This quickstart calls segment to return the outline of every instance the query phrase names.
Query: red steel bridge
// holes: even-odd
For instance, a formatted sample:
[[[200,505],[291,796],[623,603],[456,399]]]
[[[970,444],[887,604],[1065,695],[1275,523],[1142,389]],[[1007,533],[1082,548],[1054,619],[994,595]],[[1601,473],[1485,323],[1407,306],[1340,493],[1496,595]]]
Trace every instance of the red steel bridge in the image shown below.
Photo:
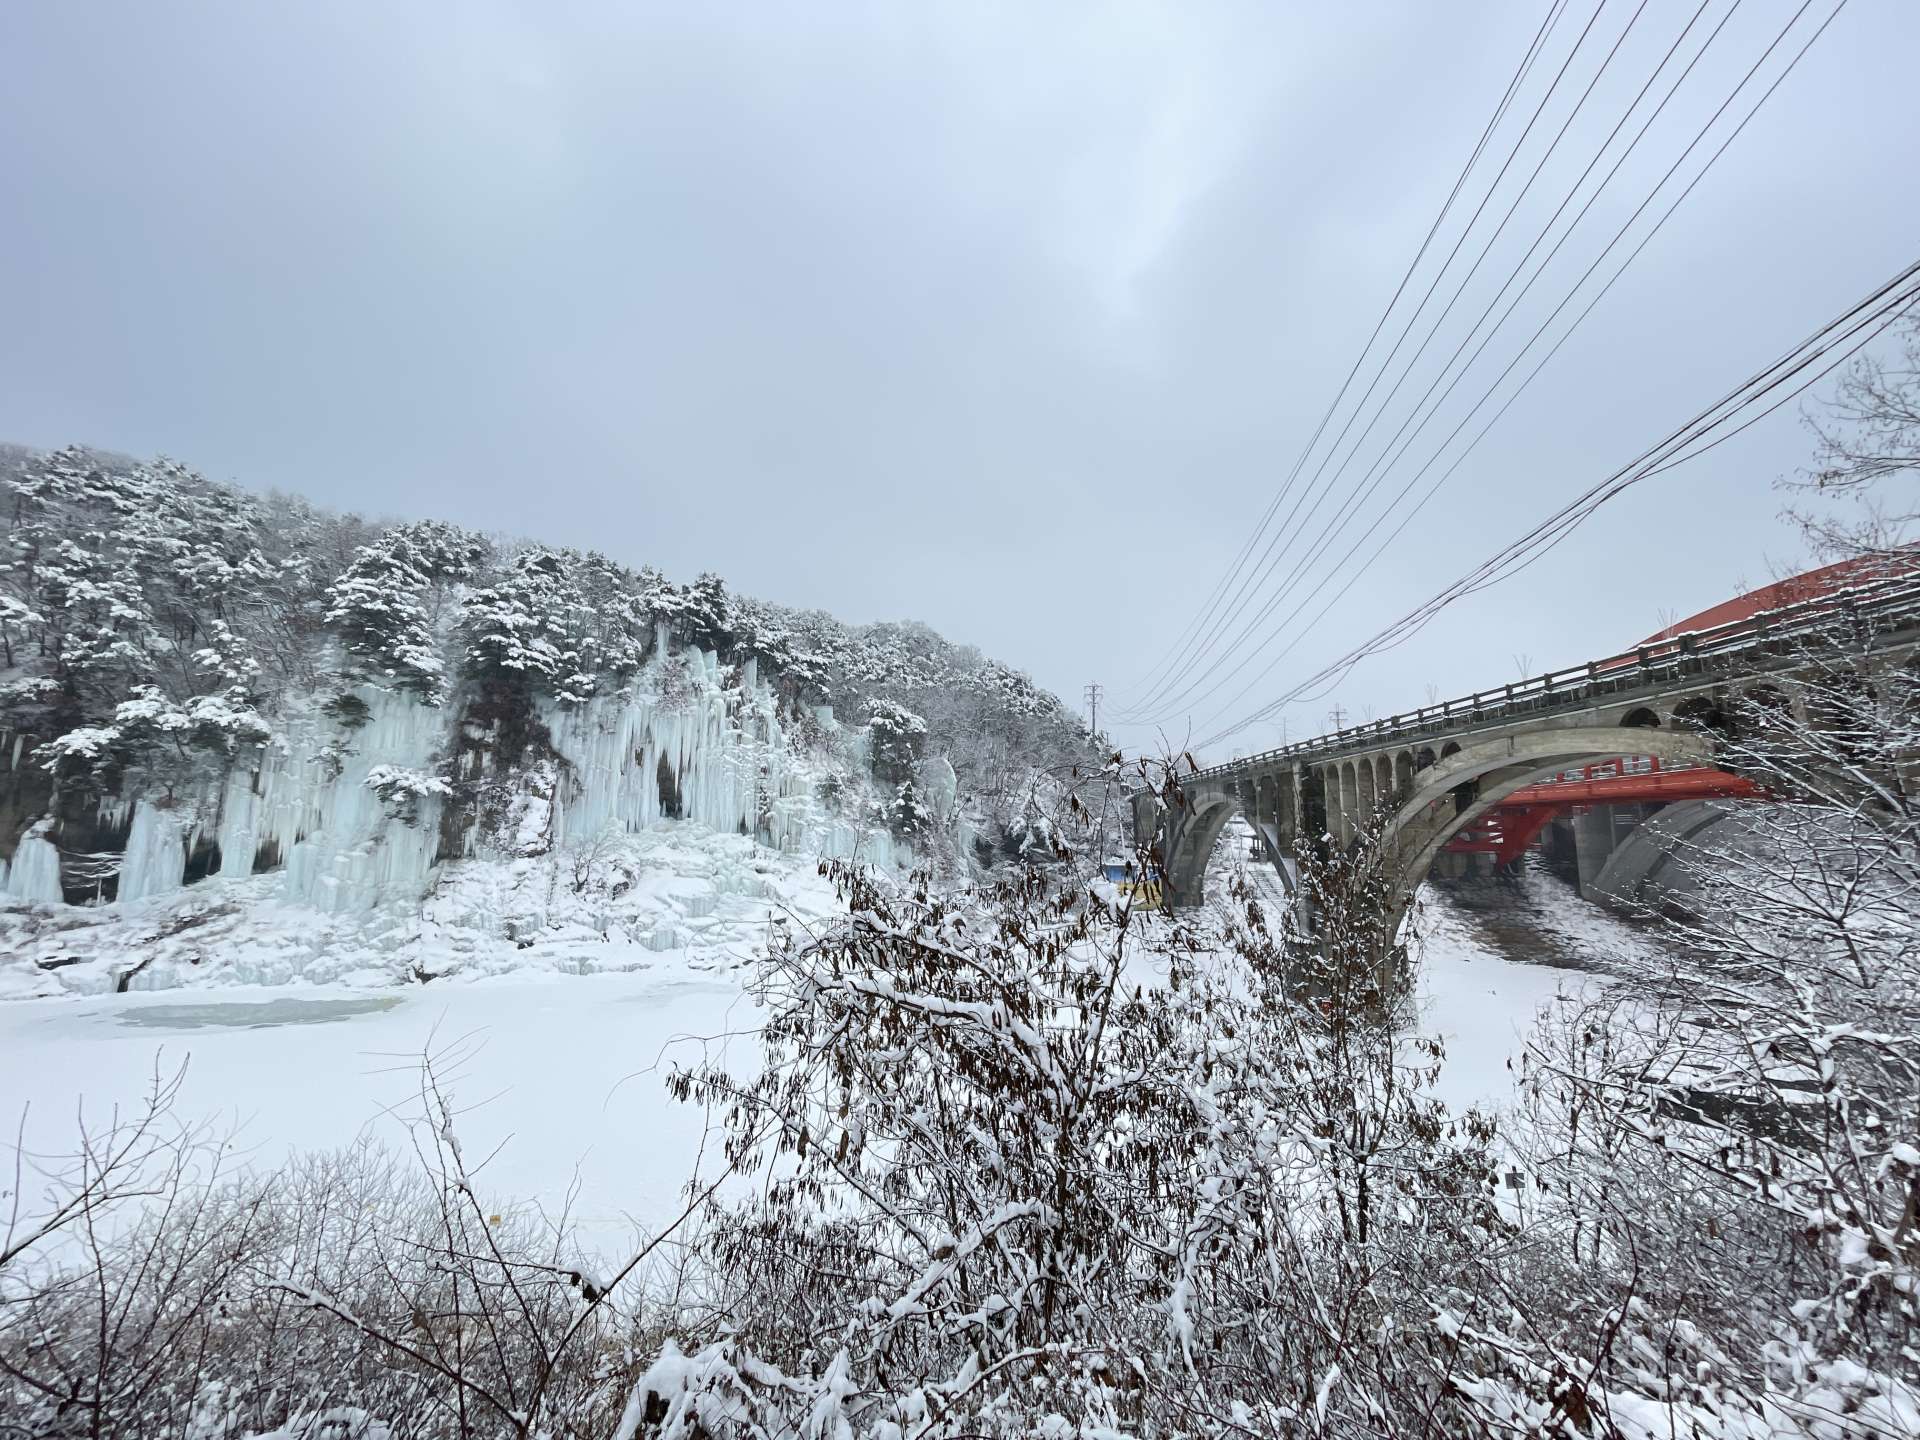
[[[1767,796],[1752,780],[1708,766],[1680,765],[1663,768],[1658,756],[1623,756],[1569,770],[1511,793],[1504,801],[1458,833],[1444,848],[1444,853],[1489,855],[1499,865],[1516,860],[1554,819],[1578,808],[1596,805],[1667,804],[1706,799],[1757,800]]]

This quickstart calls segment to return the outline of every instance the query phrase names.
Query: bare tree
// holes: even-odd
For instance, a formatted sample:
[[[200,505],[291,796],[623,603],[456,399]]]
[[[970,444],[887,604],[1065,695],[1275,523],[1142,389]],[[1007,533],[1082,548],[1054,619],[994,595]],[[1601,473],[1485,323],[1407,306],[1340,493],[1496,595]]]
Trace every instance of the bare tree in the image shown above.
[[[1911,667],[1885,665],[1872,636],[1840,620],[1792,680],[1753,690],[1727,707],[1721,761],[1760,779],[1772,798],[1703,833],[1677,857],[1699,887],[1680,912],[1668,912],[1676,959],[1664,969],[1639,961],[1631,996],[1594,1003],[1542,1032],[1529,1057],[1537,1136],[1552,1136],[1535,1158],[1572,1253],[1608,1267],[1630,1254],[1644,1281],[1638,1303],[1702,1323],[1718,1338],[1711,1368],[1729,1383],[1807,1395],[1843,1372],[1910,1389],[1920,1380],[1914,1345],[1920,1330],[1920,830],[1914,763],[1920,752],[1920,678]]]
[[[663,1227],[606,1276],[580,1257],[568,1218],[485,1196],[481,1162],[468,1161],[434,1057],[424,1061],[412,1165],[370,1142],[341,1153],[303,1156],[278,1171],[230,1170],[225,1136],[180,1126],[172,1113],[178,1077],[158,1079],[139,1113],[84,1132],[72,1156],[35,1159],[16,1145],[16,1182],[39,1179],[39,1201],[16,1201],[0,1261],[0,1435],[236,1440],[269,1433],[306,1440],[382,1440],[389,1435],[600,1436],[612,1432],[650,1336],[642,1281],[659,1258],[672,1254],[677,1225]],[[690,1216],[711,1191],[689,1196]]]
[[[1854,518],[1797,507],[1789,511],[1819,552],[1835,558],[1888,553],[1906,542],[1916,516],[1913,481],[1920,476],[1920,316],[1909,316],[1902,326],[1899,345],[1890,357],[1866,355],[1849,367],[1822,411],[1806,411],[1802,420],[1817,442],[1814,462],[1786,487],[1808,498],[1854,501]]]

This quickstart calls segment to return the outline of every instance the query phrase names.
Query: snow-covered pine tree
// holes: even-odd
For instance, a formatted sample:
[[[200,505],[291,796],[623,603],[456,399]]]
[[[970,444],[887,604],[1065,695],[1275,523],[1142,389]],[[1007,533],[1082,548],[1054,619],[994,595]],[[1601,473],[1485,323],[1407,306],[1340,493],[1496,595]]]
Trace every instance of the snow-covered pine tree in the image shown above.
[[[437,706],[447,698],[448,679],[435,637],[436,592],[454,583],[471,579],[490,548],[481,537],[442,522],[424,521],[395,527],[356,552],[350,564],[328,589],[325,619],[337,632],[346,651],[360,661],[363,675],[377,684],[385,683]]]
[[[471,591],[463,600],[461,626],[469,672],[478,679],[523,687],[530,692],[549,694],[571,705],[591,699],[599,682],[602,657],[594,629],[593,612],[575,578],[576,555],[531,544],[517,551],[494,584]]]
[[[927,729],[925,720],[907,707],[891,700],[879,699],[872,702],[868,727],[870,767],[875,778],[883,785],[896,788],[911,781],[925,752]]]
[[[24,672],[0,694],[6,722],[48,739],[43,766],[71,774],[70,758],[96,774],[104,762],[142,759],[164,734],[176,751],[191,745],[226,752],[264,739],[268,727],[258,711],[261,668],[252,631],[268,629],[274,605],[270,567],[261,550],[262,517],[251,500],[168,460],[129,468],[73,448],[28,460],[6,482],[12,500],[0,570],[0,619],[7,661]],[[57,742],[73,732],[86,732],[67,746]]]
[[[909,778],[899,784],[885,808],[885,821],[890,832],[896,837],[913,845],[923,844],[932,829],[934,818],[922,797],[915,781]]]

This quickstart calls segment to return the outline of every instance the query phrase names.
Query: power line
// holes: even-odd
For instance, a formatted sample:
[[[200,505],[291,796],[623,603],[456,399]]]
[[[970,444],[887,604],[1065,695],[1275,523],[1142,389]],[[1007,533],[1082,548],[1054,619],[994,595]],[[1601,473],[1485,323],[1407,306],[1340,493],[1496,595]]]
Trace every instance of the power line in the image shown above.
[[[1296,564],[1281,588],[1267,600],[1267,601],[1243,630],[1235,642],[1242,640],[1273,612],[1292,590],[1305,580],[1315,562],[1322,557],[1349,520],[1376,492],[1394,466],[1412,446],[1510,318],[1520,302],[1545,271],[1574,232],[1581,221],[1669,103],[1706,50],[1717,36],[1734,11],[1730,8],[1718,27],[1709,36],[1615,163],[1611,170],[1589,197],[1566,230],[1493,326],[1487,332],[1472,355],[1436,400],[1433,395],[1513,283],[1525,269],[1528,261],[1578,193],[1580,188],[1676,52],[1710,0],[1704,1],[1601,145],[1540,232],[1529,246],[1498,291],[1469,329],[1399,427],[1363,476],[1350,497],[1324,526],[1307,554]],[[1397,504],[1404,499],[1408,489],[1436,462],[1447,446],[1452,442],[1527,351],[1537,341],[1620,237],[1617,234],[1584,275],[1585,272],[1496,380],[1483,399],[1455,427],[1453,431],[1444,439],[1433,455],[1390,502],[1385,512],[1369,527],[1369,534],[1383,522]],[[1402,382],[1464,290],[1465,286],[1472,279],[1472,270],[1456,289],[1453,298],[1402,375]],[[1375,418],[1375,422],[1371,422],[1360,440],[1357,442],[1348,459],[1355,455],[1384,411],[1385,404],[1390,403],[1399,390],[1399,381]],[[1407,433],[1429,400],[1435,400],[1417,426],[1413,426],[1412,433]],[[1498,236],[1497,232],[1480,254],[1483,260]],[[1335,565],[1344,564],[1351,557],[1352,549]],[[1656,186],[1652,196],[1657,194],[1660,187]],[[1507,217],[1510,219],[1513,212],[1511,208]],[[1639,209],[1644,211],[1645,201]],[[1683,152],[1682,161],[1688,152]],[[1340,471],[1344,472],[1344,462]],[[1635,219],[1640,212],[1636,211]]]
[[[1247,558],[1258,544],[1344,398],[1400,300],[1514,98],[1525,81],[1564,9],[1566,0],[1555,0],[1520,62],[1435,219],[1356,359],[1285,480],[1276,492],[1233,563],[1196,615],[1141,685],[1153,686],[1161,672],[1179,661],[1187,638],[1204,628],[1226,590],[1242,572]],[[1244,590],[1244,583],[1228,604],[1236,604]]]
[[[1841,1],[1802,46],[1793,59],[1776,78],[1693,178],[1588,303],[1547,352],[1449,466],[1428,488],[1415,505],[1361,566],[1325,602],[1299,635],[1269,661],[1250,683],[1223,704],[1222,712],[1236,704],[1287,655],[1298,642],[1372,567],[1444,484],[1461,466],[1491,429],[1541,372],[1571,335],[1624,274],[1626,270],[1657,234],[1720,157],[1744,129],[1842,8],[1846,0]],[[1347,563],[1362,544],[1375,533],[1391,514],[1393,509],[1438,460],[1447,447],[1504,381],[1518,362],[1546,330],[1644,209],[1646,201],[1622,228],[1542,325],[1516,355],[1493,384],[1422,467],[1409,480],[1383,514],[1376,519],[1337,563],[1335,569]],[[1303,599],[1255,651],[1244,659],[1207,694],[1218,690],[1219,685],[1257,658],[1297,618],[1308,601]],[[1702,131],[1703,136],[1725,108],[1724,104]],[[1661,184],[1674,173],[1671,168]],[[1649,200],[1659,192],[1658,185]],[[1270,605],[1261,617],[1272,610]],[[1747,79],[1755,72],[1750,69]],[[1695,145],[1701,136],[1696,136]]]
[[[1469,372],[1521,300],[1545,271],[1578,224],[1684,81],[1728,20],[1724,16],[1553,247],[1397,453],[1392,449],[1565,209],[1658,75],[1671,59],[1686,32],[1670,48],[1667,56],[1609,136],[1552,218],[1428,389],[1369,473],[1371,482],[1334,519],[1341,522],[1378,488],[1391,467],[1404,457],[1418,437]],[[1429,458],[1413,473],[1384,509],[1371,521],[1328,574],[1329,581],[1348,563],[1363,544],[1392,519],[1394,513],[1414,487],[1445,455],[1447,449],[1485,406],[1636,223],[1701,142],[1711,131],[1808,9],[1812,0],[1805,1],[1635,210],[1474,404],[1439,444]],[[1836,16],[1846,0],[1840,0],[1654,225],[1543,356],[1542,359],[1498,408],[1487,425],[1480,430],[1355,574],[1351,575],[1314,617],[1316,622],[1369,569],[1431,497],[1459,468],[1496,422],[1499,420],[1666,223]],[[1342,527],[1331,521],[1322,531],[1311,552],[1297,566],[1282,588],[1274,592],[1235,638],[1236,647],[1244,642],[1305,578],[1312,564],[1325,554]],[[1316,597],[1308,595],[1248,654],[1245,654],[1198,697],[1214,693],[1242,672],[1286,633],[1309,600]],[[1253,684],[1270,672],[1298,642],[1298,637],[1270,659],[1254,678]],[[1225,706],[1237,704],[1252,684],[1239,691]],[[1183,694],[1192,695],[1195,684],[1189,684]],[[1205,684],[1204,676],[1196,684]]]
[[[1834,343],[1843,346],[1835,358],[1740,423],[1708,441],[1618,480],[1597,494],[1589,492],[1590,501],[1552,518],[1483,568],[1488,573],[1461,580],[1392,628],[1392,638],[1385,643],[1372,643],[1329,667],[1298,688],[1322,685],[1321,695],[1367,656],[1393,649],[1418,633],[1448,603],[1489,588],[1525,571],[1560,545],[1585,518],[1626,487],[1671,470],[1710,451],[1760,422],[1828,377],[1881,334],[1920,299],[1920,285],[1905,291],[1894,304],[1868,317]],[[1834,348],[1827,345],[1804,358],[1779,379],[1782,384]],[[1276,706],[1315,695],[1300,695],[1273,702]],[[1222,734],[1232,734],[1261,717],[1256,716]]]
[[[1264,586],[1293,549],[1295,541],[1306,532],[1293,524],[1297,517],[1303,527],[1312,521],[1397,396],[1414,368],[1427,349],[1496,243],[1497,243],[1569,129],[1582,110],[1602,76],[1618,53],[1635,23],[1646,8],[1646,0],[1633,12],[1551,141],[1534,166],[1494,231],[1456,287],[1441,313],[1399,373],[1386,395],[1323,488],[1319,482],[1326,476],[1327,468],[1368,404],[1395,359],[1473,232],[1473,227],[1492,201],[1500,183],[1523,148],[1532,128],[1545,112],[1545,108],[1578,54],[1580,46],[1591,32],[1604,6],[1597,8],[1556,74],[1555,79],[1530,118],[1526,129],[1510,150],[1500,172],[1481,198],[1479,204],[1462,233],[1456,238],[1452,251],[1429,283],[1426,292],[1403,327],[1386,359],[1381,364],[1332,447],[1323,457],[1304,496],[1296,502],[1283,527],[1287,542],[1275,554],[1275,547],[1281,538],[1278,534],[1269,540],[1259,563],[1262,565],[1256,585]],[[1199,649],[1188,654],[1186,663],[1170,681],[1163,682],[1151,697],[1133,706],[1133,714],[1152,709],[1151,719],[1165,718],[1191,694],[1196,684],[1204,684],[1212,670],[1204,670],[1194,679],[1182,686],[1179,682],[1187,678],[1217,650],[1226,630],[1245,610],[1245,605],[1238,605],[1234,612],[1218,619]],[[1241,636],[1236,637],[1236,644],[1256,627],[1259,621],[1271,612],[1297,582],[1302,578],[1303,568],[1324,552],[1325,545],[1351,514],[1357,503],[1362,503],[1377,488],[1377,481],[1355,497],[1343,502],[1327,525],[1322,529],[1322,541],[1317,544],[1303,562],[1296,562],[1292,578],[1279,596],[1268,598],[1255,619],[1242,629]],[[1528,256],[1524,256],[1516,268],[1515,276],[1578,190],[1698,19],[1698,10],[1643,87],[1585,169],[1566,198],[1560,204],[1541,236],[1529,247]],[[1499,300],[1498,294],[1459,346],[1463,348]],[[1316,488],[1320,490],[1304,517],[1300,516],[1300,506],[1309,496],[1313,496]],[[1645,134],[1645,127],[1628,147],[1628,154]],[[1402,424],[1395,437],[1397,441],[1412,418]],[[1502,286],[1501,295],[1511,285],[1513,276]],[[1246,593],[1244,582],[1235,599]],[[1448,362],[1450,368],[1453,359],[1458,359],[1459,348]],[[1421,403],[1433,393],[1431,384]],[[1377,471],[1380,462],[1377,459],[1371,474]],[[1702,11],[1710,0],[1702,0]],[[1443,367],[1440,378],[1443,378],[1447,367]],[[1218,660],[1211,668],[1218,669]],[[1739,0],[1733,0],[1737,8]]]
[[[1834,336],[1824,344],[1807,342],[1763,373],[1771,378],[1757,392],[1762,396],[1797,376],[1837,347],[1835,357],[1742,422],[1699,444],[1711,426],[1688,436],[1644,466],[1618,472],[1459,581],[1383,634],[1393,637],[1385,643],[1371,642],[1297,688],[1333,682],[1367,654],[1393,648],[1419,631],[1447,602],[1486,589],[1524,570],[1557,547],[1586,516],[1631,484],[1670,470],[1714,448],[1769,416],[1827,377],[1884,331],[1920,298],[1920,262],[1818,334]],[[1728,404],[1726,399],[1702,416]]]
[[[1426,336],[1412,354],[1386,395],[1380,399],[1380,404],[1373,414],[1373,419],[1368,420],[1348,452],[1345,459],[1333,470],[1331,478],[1327,478],[1327,484],[1321,486],[1321,480],[1327,476],[1327,468],[1344,443],[1354,426],[1366,409],[1378,386],[1400,353],[1400,351],[1468,240],[1477,222],[1499,190],[1501,180],[1505,179],[1505,175],[1507,175],[1507,171],[1513,167],[1513,163],[1522,151],[1528,137],[1544,113],[1560,83],[1564,80],[1583,43],[1591,35],[1606,1],[1602,0],[1590,17],[1568,54],[1562,62],[1545,95],[1540,98],[1540,102],[1526,122],[1526,127],[1507,153],[1507,159],[1501,163],[1500,170],[1478,203],[1466,226],[1453,242],[1452,252],[1448,253],[1448,257],[1446,257],[1446,261],[1443,261],[1441,266],[1428,283],[1427,289],[1400,331],[1400,336],[1394,340],[1394,346],[1380,363],[1379,371],[1376,372],[1323,459],[1321,459],[1321,463],[1319,463],[1319,467],[1315,468],[1315,472],[1313,472],[1313,478],[1308,482],[1308,490],[1296,501],[1286,519],[1280,534],[1272,536],[1260,557],[1260,575],[1256,587],[1263,586],[1292,550],[1294,541],[1304,534],[1302,528],[1296,528],[1296,518],[1300,520],[1300,526],[1309,525],[1388,408],[1401,391],[1408,376],[1426,352],[1429,345],[1432,344],[1432,339],[1449,316],[1452,315],[1453,308],[1512,220],[1517,210],[1594,91],[1594,88],[1612,62],[1645,9],[1645,0],[1642,0],[1642,6],[1629,17],[1607,54],[1561,124],[1558,130],[1546,149],[1546,152],[1534,163],[1534,166],[1485,245],[1481,249],[1466,275],[1460,280],[1453,290],[1452,298],[1448,300],[1440,315],[1429,328]],[[1213,651],[1219,649],[1219,641],[1221,641],[1221,637],[1225,636],[1225,632],[1247,605],[1238,605],[1229,614],[1221,614],[1197,651],[1189,651],[1186,662],[1179,668],[1180,671],[1157,687],[1150,697],[1146,697],[1146,699],[1142,699],[1135,707],[1129,707],[1129,714],[1139,714],[1150,707],[1154,712],[1150,718],[1164,718],[1192,693],[1192,689],[1194,689],[1194,685],[1206,682],[1206,678],[1208,678],[1208,670],[1203,670],[1196,680],[1188,680],[1187,684],[1181,685],[1181,680],[1186,680],[1194,672],[1194,668],[1201,666],[1213,655]],[[1666,67],[1674,51],[1692,27],[1700,13],[1696,13],[1673,46],[1668,48],[1667,58],[1665,57],[1602,145],[1601,149],[1580,175],[1580,179],[1574,180],[1574,188],[1572,188],[1572,192],[1569,192],[1569,197],[1561,203],[1553,216],[1555,220],[1568,204],[1571,204],[1572,194],[1578,192],[1580,184],[1583,184],[1600,157],[1611,143],[1615,134],[1619,134],[1620,125],[1624,125],[1624,122],[1638,106],[1645,95],[1645,91]],[[1242,639],[1256,627],[1265,614],[1270,614],[1280,602],[1284,599],[1284,591],[1278,597],[1266,600],[1259,614],[1256,614],[1256,618],[1242,630],[1242,634],[1239,636],[1235,643],[1238,643],[1238,639]],[[1344,521],[1344,518],[1352,513],[1355,502],[1350,499],[1336,513],[1329,527]],[[1294,574],[1294,582],[1292,584],[1297,584],[1302,564],[1311,564],[1313,557],[1325,549],[1325,543],[1322,543],[1315,549],[1315,555],[1309,555],[1308,561],[1304,561],[1302,564],[1296,564],[1296,574]],[[1311,507],[1308,509],[1306,516],[1300,516],[1300,509],[1308,497],[1313,497],[1313,503],[1311,503]],[[1646,129],[1628,146],[1628,154],[1631,152],[1635,145],[1639,143]],[[1246,582],[1236,592],[1235,601],[1240,599],[1240,595],[1246,595]],[[1473,330],[1469,330],[1469,334],[1467,334],[1467,340],[1461,342],[1461,348],[1473,338]],[[1275,545],[1279,545],[1281,538],[1286,538],[1286,543],[1279,548],[1279,553],[1275,553]],[[1509,276],[1509,280],[1507,280],[1507,286],[1501,286],[1501,294],[1505,294],[1505,288],[1513,282],[1513,276]],[[1480,317],[1480,321],[1476,321],[1475,330],[1478,328],[1478,324],[1484,323],[1484,319],[1486,319],[1486,313],[1482,313],[1482,317]],[[1516,276],[1520,269],[1523,269],[1526,257],[1521,258],[1521,267],[1517,267],[1517,271],[1515,271]],[[1528,255],[1538,246],[1538,237],[1532,248],[1528,248]],[[1428,386],[1428,396],[1432,394],[1432,386]],[[1498,306],[1498,296],[1491,302]],[[1320,533],[1327,537],[1327,527]],[[1703,0],[1701,8],[1705,8],[1705,4],[1707,4],[1707,0]],[[1402,422],[1402,430],[1400,432],[1405,432],[1405,422]],[[1215,664],[1213,664],[1213,668],[1217,668],[1217,660],[1215,660]],[[1549,219],[1548,228],[1551,228],[1551,219]],[[1379,461],[1375,463],[1375,468],[1379,467]],[[1372,487],[1364,493],[1371,493]],[[1455,349],[1455,359],[1457,359],[1457,349]],[[1392,442],[1388,442],[1388,447],[1392,447]],[[1361,495],[1362,502],[1366,495]],[[1722,27],[1724,27],[1724,19],[1722,19]],[[1315,498],[1315,490],[1319,490]],[[1738,6],[1738,0],[1733,1]],[[1396,440],[1401,437],[1396,434]],[[1487,312],[1490,313],[1491,304]],[[1728,15],[1732,13],[1732,10],[1728,12]],[[1711,36],[1709,36],[1709,42],[1711,42]],[[1670,98],[1670,92],[1668,92],[1668,98]],[[1584,215],[1584,209],[1582,209],[1582,215]],[[1444,376],[1444,368],[1441,375]],[[1415,407],[1415,413],[1419,407]],[[1319,432],[1315,432],[1315,438]],[[1695,56],[1695,61],[1697,61],[1697,56]],[[1288,589],[1292,588],[1292,586],[1288,586]],[[1692,65],[1690,65],[1690,69],[1692,69]],[[1665,102],[1663,102],[1663,106],[1665,106]],[[1609,179],[1611,179],[1611,175],[1609,175]],[[1450,361],[1450,365],[1452,365],[1452,361]],[[1423,401],[1425,401],[1425,397],[1423,397]],[[1258,536],[1256,536],[1256,540],[1258,540]]]
[[[1242,720],[1199,741],[1197,748],[1214,745],[1350,672],[1362,660],[1406,641],[1455,601],[1512,577],[1548,554],[1603,505],[1640,481],[1668,472],[1714,448],[1785,406],[1830,375],[1920,302],[1920,261],[1916,261],[1775,361],[1520,537],[1362,644]]]

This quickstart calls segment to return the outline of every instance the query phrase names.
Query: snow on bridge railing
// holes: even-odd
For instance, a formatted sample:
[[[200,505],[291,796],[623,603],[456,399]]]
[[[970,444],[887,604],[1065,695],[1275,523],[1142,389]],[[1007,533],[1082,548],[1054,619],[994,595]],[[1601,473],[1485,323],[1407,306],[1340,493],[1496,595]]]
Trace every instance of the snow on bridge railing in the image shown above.
[[[1858,619],[1903,617],[1920,612],[1920,582],[1905,579],[1840,590],[1721,625],[1641,645],[1623,653],[1472,694],[1196,770],[1183,779],[1188,782],[1261,767],[1278,760],[1310,758],[1375,747],[1384,739],[1454,729],[1461,723],[1482,723],[1506,714],[1572,704],[1597,692],[1597,687],[1624,688],[1621,682],[1639,683],[1707,656],[1729,655],[1815,631],[1838,614]]]

